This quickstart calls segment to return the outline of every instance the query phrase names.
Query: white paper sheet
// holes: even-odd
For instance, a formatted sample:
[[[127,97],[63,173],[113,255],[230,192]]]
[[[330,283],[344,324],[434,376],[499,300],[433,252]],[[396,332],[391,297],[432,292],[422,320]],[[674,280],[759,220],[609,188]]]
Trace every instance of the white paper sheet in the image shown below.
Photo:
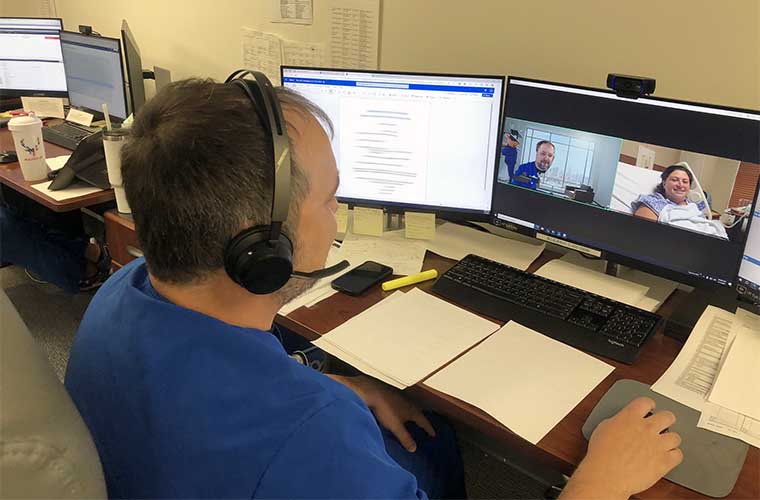
[[[62,190],[53,191],[48,189],[52,181],[44,182],[45,183],[33,184],[31,187],[58,201],[74,198],[101,191],[101,189],[82,182],[77,182]]]
[[[754,419],[739,413],[706,401],[698,422],[697,427],[706,429],[714,432],[741,440],[752,446],[760,448],[760,420]]]
[[[538,442],[603,380],[613,371],[614,367],[591,356],[514,322],[509,322],[502,329],[425,381],[425,385],[474,405],[486,412],[514,432],[533,444]]]
[[[759,421],[760,419],[760,317],[740,308],[737,312],[732,330],[733,341],[707,398],[709,402]]]
[[[313,24],[313,4],[312,0],[271,0],[273,13],[271,22],[276,23],[287,23],[309,25]]]
[[[60,156],[51,158],[46,158],[46,162],[51,171],[59,170],[64,166],[69,159],[71,155],[64,155]]]
[[[330,0],[329,7],[329,29],[331,66],[339,68],[366,69],[378,69],[378,49],[380,6],[379,0]]]
[[[284,65],[297,66],[322,67],[326,66],[326,52],[324,44],[320,43],[282,40],[283,62]]]
[[[718,372],[722,355],[729,342],[731,329],[735,318],[734,314],[709,305],[693,329],[689,337],[677,357],[665,373],[651,386],[652,390],[701,412],[705,406],[707,393],[711,390]]]
[[[325,335],[328,341],[361,360],[375,369],[410,387],[498,329],[498,325],[475,315],[415,288],[380,308],[366,311]]]
[[[244,27],[245,28],[241,28],[242,48],[242,56],[243,68],[262,72],[267,76],[274,86],[280,86],[280,67],[282,63],[282,56],[281,41],[278,36]]]
[[[406,275],[419,273],[422,268],[426,250],[424,243],[416,240],[407,240],[403,238],[403,231],[387,233],[381,238],[369,236],[362,236],[348,233],[345,238],[338,253],[339,259],[347,259],[354,267],[368,260],[372,260],[392,267],[396,275]]]
[[[561,259],[555,259],[543,265],[535,274],[553,280],[630,305],[635,307],[644,297],[648,291],[648,287],[627,281],[566,262]]]
[[[645,295],[635,306],[650,312],[655,312],[662,304],[675,290],[679,286],[676,282],[640,271],[621,266],[621,268],[618,278],[629,282],[638,284],[649,288]],[[592,270],[602,273],[605,271],[606,264],[606,260],[591,259],[585,258],[576,252],[567,252],[560,260]]]
[[[424,242],[429,250],[450,259],[459,260],[471,253],[523,270],[527,269],[530,265],[542,252],[545,247],[543,243],[532,244],[505,238],[467,227],[451,223],[444,223],[436,228],[435,240]]]
[[[325,336],[323,336],[311,343],[316,346],[366,374],[396,388],[401,390],[405,389],[407,385],[393,378],[374,368],[359,358],[335,345]],[[403,292],[397,291],[364,311],[379,309],[396,300],[403,297]]]
[[[21,99],[23,110],[28,113],[33,111],[39,118],[47,117],[64,119],[64,113],[63,98],[42,97],[26,97],[22,96]]]

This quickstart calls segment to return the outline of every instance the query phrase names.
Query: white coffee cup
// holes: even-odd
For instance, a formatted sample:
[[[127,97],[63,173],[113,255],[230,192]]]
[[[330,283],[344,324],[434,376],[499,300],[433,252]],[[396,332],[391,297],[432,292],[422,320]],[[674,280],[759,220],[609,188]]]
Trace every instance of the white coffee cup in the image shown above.
[[[121,150],[128,136],[128,130],[119,128],[114,128],[110,130],[103,130],[103,144],[109,181],[112,186],[121,186],[123,182],[121,172]]]
[[[42,122],[33,112],[27,116],[15,117],[8,122],[8,127],[12,134],[23,177],[27,181],[38,181],[46,178],[48,171],[42,133]]]

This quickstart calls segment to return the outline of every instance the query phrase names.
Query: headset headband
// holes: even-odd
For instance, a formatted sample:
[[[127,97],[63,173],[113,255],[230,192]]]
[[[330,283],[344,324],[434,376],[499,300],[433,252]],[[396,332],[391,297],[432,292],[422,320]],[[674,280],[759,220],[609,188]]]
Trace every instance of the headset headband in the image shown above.
[[[274,162],[273,195],[271,213],[271,224],[270,241],[276,241],[279,237],[283,223],[286,221],[289,210],[291,191],[291,162],[290,145],[286,133],[286,125],[280,104],[270,81],[262,72],[241,69],[233,72],[224,83],[233,83],[242,89],[255,105],[256,111],[260,120],[271,135],[274,152]],[[254,81],[244,79],[248,75],[253,76]]]

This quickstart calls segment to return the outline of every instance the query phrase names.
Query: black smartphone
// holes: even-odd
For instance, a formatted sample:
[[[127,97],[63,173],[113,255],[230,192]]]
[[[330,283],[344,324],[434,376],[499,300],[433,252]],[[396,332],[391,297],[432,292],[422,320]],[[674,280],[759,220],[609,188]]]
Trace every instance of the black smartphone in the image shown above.
[[[367,261],[356,268],[337,278],[331,282],[332,288],[341,292],[354,296],[360,295],[368,289],[393,273],[393,268],[373,261]]]

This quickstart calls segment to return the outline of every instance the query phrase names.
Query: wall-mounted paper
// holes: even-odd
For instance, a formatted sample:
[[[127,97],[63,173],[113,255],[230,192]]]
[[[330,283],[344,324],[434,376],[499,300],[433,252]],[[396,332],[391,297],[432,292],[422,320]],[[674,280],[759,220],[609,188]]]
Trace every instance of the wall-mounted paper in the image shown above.
[[[276,23],[287,23],[309,25],[313,24],[313,4],[312,0],[272,0],[273,16],[271,22]]]
[[[303,42],[298,41],[282,40],[283,64],[293,66],[307,66],[322,67],[326,66],[325,47],[323,43]]]
[[[280,67],[282,63],[282,56],[281,41],[278,36],[244,27],[245,28],[241,28],[242,46],[242,56],[243,68],[262,72],[268,77],[274,86],[280,86]]]
[[[336,67],[359,69],[378,69],[379,6],[379,0],[332,0],[329,6],[329,27],[331,66]]]

